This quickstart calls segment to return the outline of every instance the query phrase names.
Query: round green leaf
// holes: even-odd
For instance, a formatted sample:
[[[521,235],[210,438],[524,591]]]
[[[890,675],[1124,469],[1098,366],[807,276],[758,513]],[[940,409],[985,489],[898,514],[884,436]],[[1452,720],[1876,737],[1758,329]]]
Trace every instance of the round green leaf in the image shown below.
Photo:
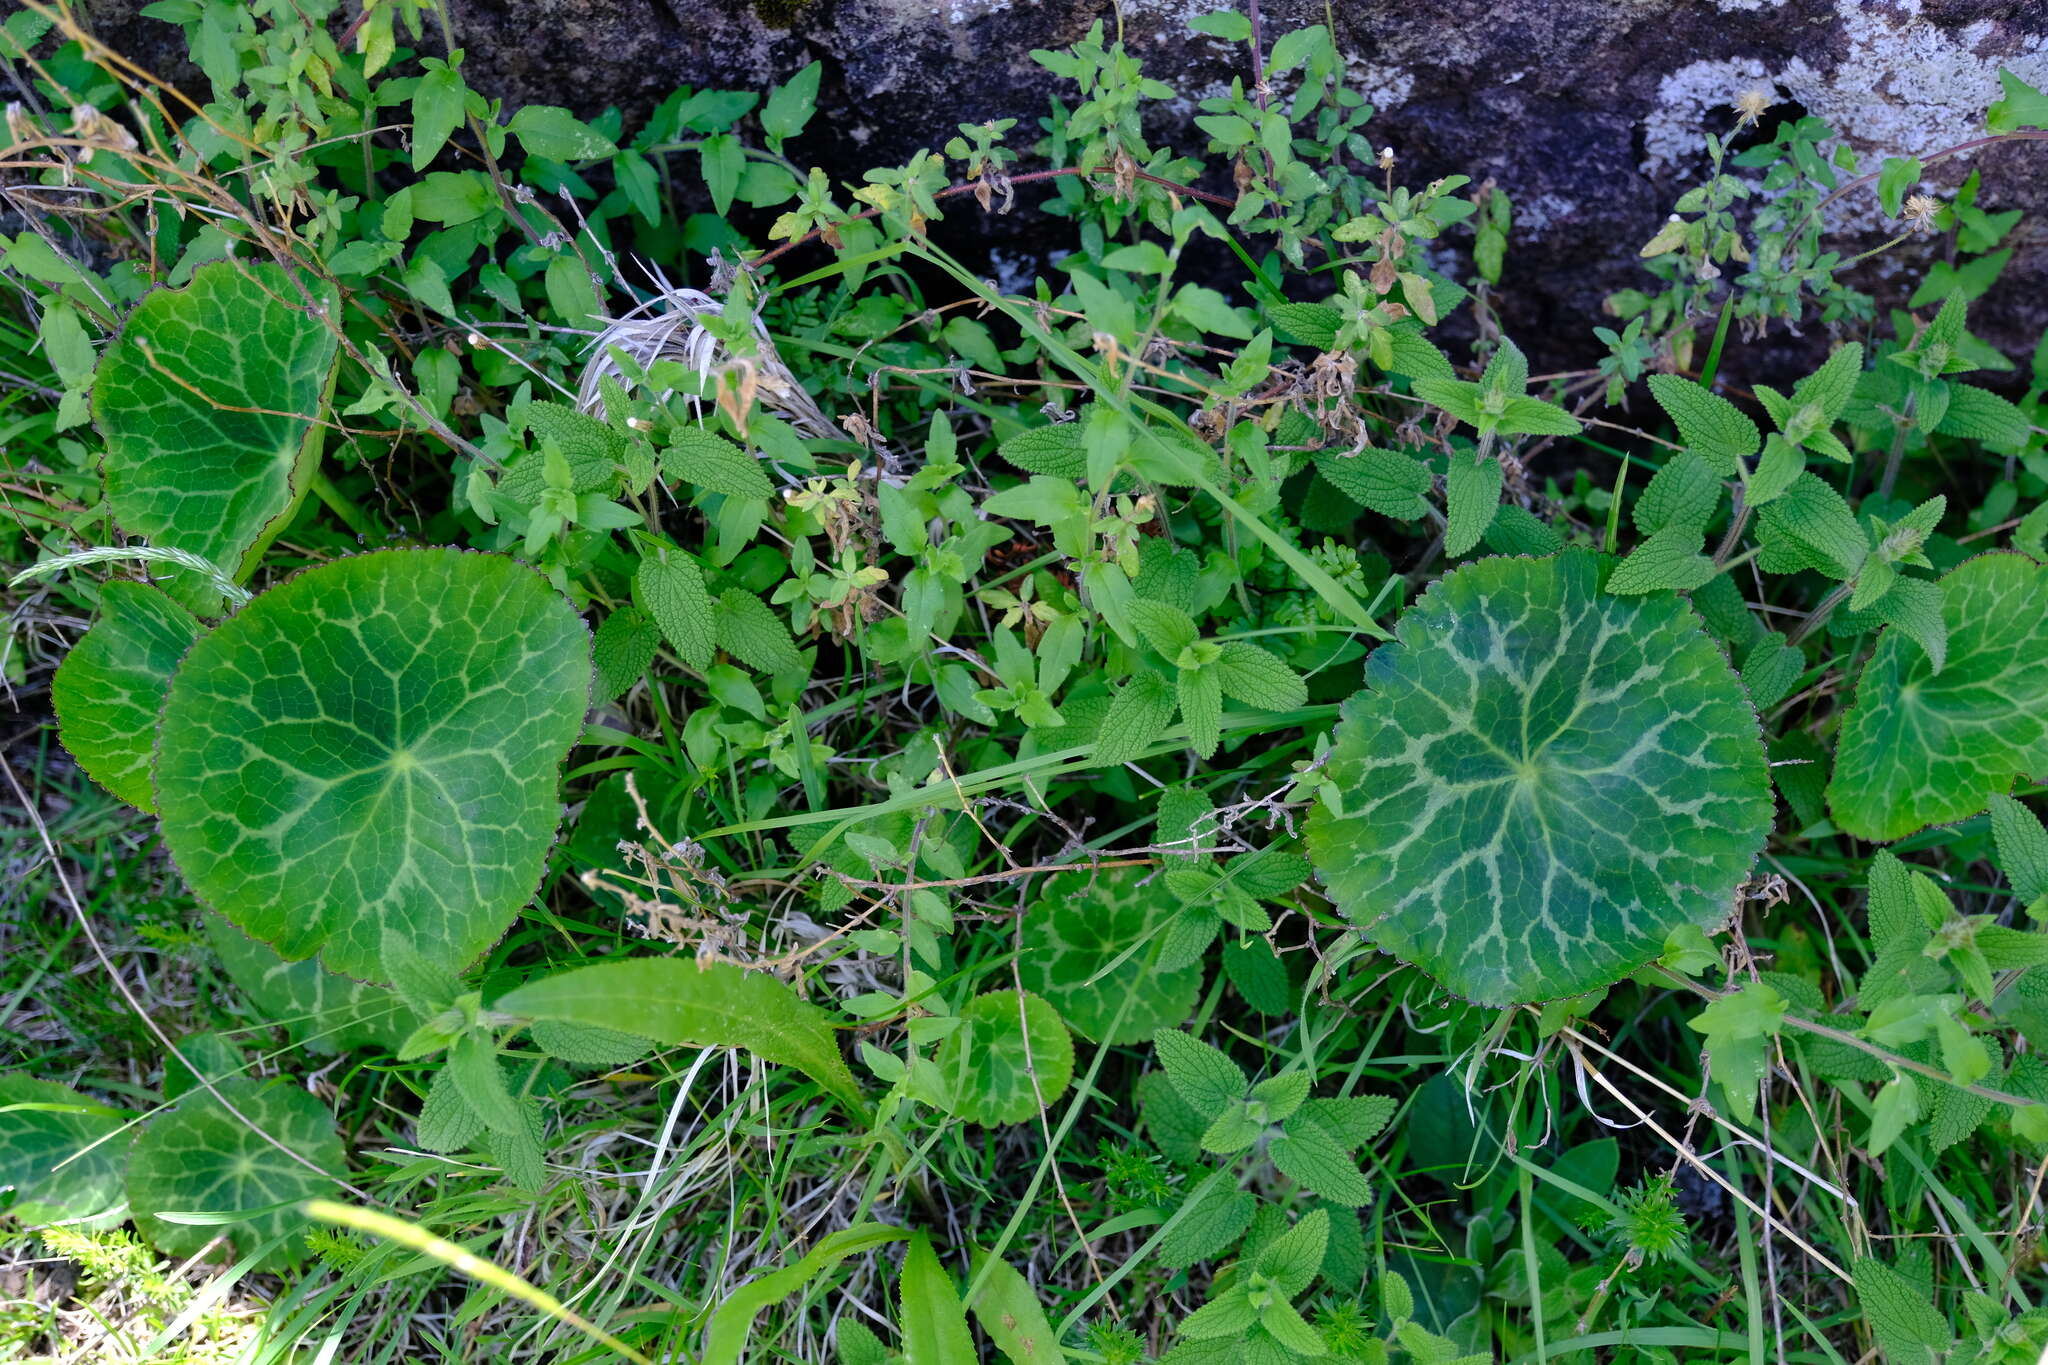
[[[195,892],[246,932],[293,960],[317,953],[330,971],[379,980],[385,930],[403,934],[429,959],[451,970],[470,961],[502,934],[536,885],[560,815],[556,772],[580,731],[592,674],[588,631],[568,603],[539,576],[510,559],[443,549],[379,551],[316,567],[265,593],[194,645],[175,674],[165,704],[154,780],[168,848]]]
[[[1074,1047],[1057,1010],[1035,994],[1006,990],[978,995],[959,1012],[961,1024],[942,1044],[936,1062],[952,1093],[955,1116],[987,1127],[1028,1121],[1064,1093],[1072,1077]]]
[[[139,303],[101,361],[93,392],[94,416],[106,440],[104,471],[109,507],[124,530],[155,545],[193,551],[238,578],[290,517],[317,459],[321,430],[314,425],[337,351],[336,335],[308,304],[308,295],[282,268],[268,263],[225,259],[198,267],[187,287],[153,291]],[[175,597],[208,614],[218,609],[219,592],[188,570],[175,570],[165,580]],[[333,315],[332,290],[308,280],[314,305]]]
[[[142,1130],[130,1152],[127,1189],[136,1224],[157,1247],[174,1256],[192,1256],[217,1236],[225,1235],[240,1256],[283,1234],[287,1239],[264,1258],[262,1268],[274,1268],[301,1260],[305,1248],[290,1234],[307,1224],[298,1207],[304,1200],[331,1194],[346,1160],[330,1114],[314,1096],[285,1082],[239,1077],[217,1082],[214,1089],[243,1117],[238,1119],[209,1091],[194,1091]],[[245,1220],[196,1222],[172,1221],[159,1216],[166,1213],[208,1215],[251,1214]],[[312,1163],[314,1170],[265,1139],[264,1133]]]
[[[125,1145],[118,1136],[123,1117],[86,1096],[61,1085],[17,1073],[0,1074],[0,1189],[11,1188],[15,1195],[6,1215],[24,1226],[83,1219],[101,1219],[121,1204]]]
[[[1656,956],[1673,927],[1722,923],[1768,832],[1773,810],[1758,720],[1734,672],[1685,604],[1669,592],[1622,598],[1597,592],[1598,562],[1584,551],[1544,559],[1487,559],[1442,578],[1401,620],[1396,637],[1367,660],[1367,689],[1347,703],[1308,836],[1311,857],[1337,905],[1383,948],[1479,1003],[1498,1004],[1575,995],[1612,982]]]
[[[1964,563],[1941,579],[1942,609],[1947,631],[1947,656],[1938,673],[1924,648],[1896,626],[1885,631],[1862,675],[1853,705],[1843,725],[1827,804],[1839,826],[1860,838],[1886,841],[1984,809],[1992,794],[2007,792],[2016,776],[2048,774],[2048,571],[2019,554],[1986,554]]]
[[[1181,906],[1156,874],[1147,882],[1144,868],[1119,868],[1098,872],[1074,871],[1050,878],[1024,920],[1019,968],[1023,985],[1052,1003],[1071,1029],[1098,1043],[1127,1044],[1148,1040],[1157,1029],[1175,1027],[1193,1011],[1203,976],[1198,962],[1165,972],[1151,966],[1155,941]]]
[[[63,742],[88,775],[120,799],[148,812],[154,808],[148,773],[158,716],[168,681],[180,658],[202,631],[192,614],[153,586],[116,580],[102,588],[99,618],[69,653],[51,681],[51,694]]]

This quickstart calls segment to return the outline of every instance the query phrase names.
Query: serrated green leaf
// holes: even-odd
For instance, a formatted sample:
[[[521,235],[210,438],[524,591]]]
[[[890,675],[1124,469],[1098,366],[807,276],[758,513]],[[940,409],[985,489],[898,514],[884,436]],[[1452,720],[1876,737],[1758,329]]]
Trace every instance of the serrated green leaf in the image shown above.
[[[1564,535],[1524,507],[1512,502],[1503,502],[1484,532],[1484,541],[1487,547],[1501,554],[1546,557],[1559,551],[1566,544]]]
[[[711,668],[719,642],[720,614],[707,589],[697,563],[690,556],[666,544],[643,541],[643,552],[634,576],[634,596],[658,626],[661,634],[687,664],[701,671]],[[737,648],[731,652],[746,658]],[[773,633],[764,629],[763,638]]]
[[[1246,1095],[1250,1083],[1240,1067],[1219,1050],[1178,1030],[1160,1029],[1153,1037],[1159,1059],[1175,1089],[1194,1111],[1205,1120],[1213,1120]]]
[[[1175,662],[1199,637],[1198,628],[1186,612],[1167,603],[1139,599],[1130,604],[1130,617],[1152,648],[1170,663]]]
[[[485,1142],[509,1184],[522,1192],[533,1193],[542,1189],[546,1182],[544,1132],[544,1122],[539,1100],[529,1096],[515,1100],[516,1127],[504,1128],[488,1125],[485,1134]]]
[[[1992,392],[1968,384],[1952,383],[1949,387],[1949,403],[1935,427],[1940,434],[1984,442],[1995,449],[2016,451],[2025,447],[2031,425],[2025,413],[2010,401]]]
[[[1342,322],[1342,316],[1337,309],[1324,304],[1283,302],[1267,305],[1266,312],[1281,333],[1296,342],[1326,351],[1334,346],[1336,333]]]
[[[1260,920],[1270,929],[1270,919],[1254,905],[1242,905],[1236,908],[1256,910],[1257,918],[1249,921],[1241,914],[1226,914],[1226,918],[1247,932],[1247,936],[1226,944],[1220,955],[1225,975],[1248,1005],[1261,1014],[1285,1016],[1292,1012],[1296,1002],[1286,966],[1263,938],[1252,936],[1264,932]],[[1230,904],[1227,899],[1218,897],[1219,909]]]
[[[108,506],[124,531],[153,545],[191,551],[239,580],[294,512],[317,462],[322,432],[315,424],[337,353],[336,336],[314,310],[333,318],[337,305],[329,288],[309,282],[310,299],[281,267],[232,259],[201,266],[183,289],[159,289],[142,299],[101,361],[93,392],[93,415],[106,441],[104,469]],[[199,575],[179,568],[163,579],[172,596],[203,615],[220,611],[220,591]]]
[[[1931,672],[1937,674],[1946,666],[1948,640],[1943,591],[1937,583],[1928,579],[1897,577],[1872,608],[1880,619],[1902,631],[1917,643],[1926,655]],[[1866,574],[1871,565],[1866,561]]]
[[[656,618],[638,606],[626,605],[611,611],[594,633],[593,658],[598,677],[594,700],[611,701],[623,694],[644,675],[656,654],[663,636]]]
[[[534,1044],[549,1055],[573,1064],[602,1067],[621,1066],[645,1056],[652,1049],[649,1040],[616,1029],[552,1020],[534,1022],[530,1031]]]
[[[1633,508],[1633,519],[1638,530],[1648,537],[1671,527],[1683,527],[1704,534],[1720,503],[1721,478],[1707,460],[1689,449],[1674,456],[1653,477]]]
[[[1455,452],[1450,456],[1446,485],[1447,519],[1444,553],[1453,557],[1461,556],[1477,546],[1498,508],[1504,475],[1498,460],[1477,458],[1474,452]]]
[[[858,1115],[866,1108],[857,1084],[842,1058],[827,1015],[772,977],[725,963],[649,958],[601,963],[557,973],[518,988],[496,1001],[494,1009],[532,1020],[551,1020],[629,1032],[667,1046],[714,1046],[738,1048],[804,1072]]]
[[[1266,710],[1283,711],[1307,705],[1307,686],[1300,677],[1276,656],[1256,645],[1240,641],[1223,642],[1215,668],[1223,695],[1244,704]]]
[[[1095,760],[1104,764],[1121,764],[1139,756],[1152,746],[1170,725],[1178,704],[1175,688],[1162,674],[1143,670],[1132,677],[1111,700],[1096,734]]]
[[[485,1127],[484,1120],[464,1097],[453,1068],[443,1067],[435,1071],[417,1121],[415,1139],[422,1149],[438,1153],[455,1153],[466,1149],[481,1135]]]
[[[1171,1161],[1183,1164],[1193,1163],[1201,1157],[1200,1139],[1208,1123],[1188,1105],[1162,1071],[1150,1071],[1138,1078],[1134,1092],[1141,1116],[1155,1146]]]
[[[1267,1152],[1275,1167],[1305,1188],[1334,1203],[1359,1208],[1371,1201],[1372,1188],[1342,1144],[1307,1112],[1287,1120],[1283,1134],[1269,1142]]]
[[[1511,396],[1505,401],[1497,425],[1499,431],[1506,434],[1563,436],[1576,434],[1582,429],[1580,422],[1561,407],[1543,400],[1525,396]]]
[[[1936,1309],[1924,1291],[1889,1266],[1869,1256],[1856,1259],[1852,1268],[1854,1289],[1865,1319],[1890,1365],[1935,1365],[1954,1340],[1947,1318]]]
[[[1757,426],[1730,401],[1713,393],[1693,381],[1677,375],[1652,374],[1648,380],[1653,396],[1670,416],[1688,450],[1700,457],[1722,479],[1736,476],[1739,460],[1757,452],[1761,439]]]
[[[1938,675],[1925,651],[1897,628],[1886,630],[1864,670],[1838,743],[1835,771],[1826,795],[1836,822],[1855,837],[1886,841],[1981,810],[1993,793],[2008,790],[2014,777],[2048,771],[2048,572],[2019,554],[1988,554],[1966,562],[1940,579],[1949,655]]]
[[[1999,867],[2019,901],[2030,908],[2038,906],[2048,895],[2048,831],[2030,809],[2014,798],[2001,793],[1991,796],[1990,810]]]
[[[716,602],[715,633],[718,646],[751,667],[766,673],[795,672],[805,667],[785,620],[756,595],[739,588],[729,588],[722,593]]]
[[[1667,590],[1689,590],[1701,586],[1719,572],[1711,560],[1701,553],[1704,538],[1697,528],[1675,524],[1656,531],[1634,549],[1611,573],[1605,591],[1618,595],[1636,595]]]
[[[459,1036],[449,1050],[448,1067],[466,1104],[493,1130],[516,1132],[525,1124],[516,1101],[508,1088],[495,1046],[488,1035],[473,1029]]]
[[[1250,1224],[1257,1202],[1252,1194],[1220,1183],[1203,1192],[1200,1188],[1176,1214],[1174,1223],[1163,1233],[1156,1253],[1162,1266],[1180,1268],[1220,1256],[1238,1241]]]
[[[1426,465],[1402,452],[1368,448],[1352,454],[1326,452],[1315,457],[1315,467],[1327,481],[1354,502],[1396,520],[1415,521],[1428,514],[1427,495],[1434,483]]]
[[[1293,1226],[1260,1249],[1255,1258],[1256,1269],[1277,1284],[1285,1295],[1291,1298],[1305,1291],[1320,1269],[1329,1233],[1330,1217],[1327,1210],[1318,1208],[1306,1214]]]
[[[374,980],[387,926],[404,933],[430,958],[453,970],[498,938],[535,887],[560,814],[557,768],[580,732],[590,681],[588,631],[567,603],[537,574],[510,559],[438,549],[378,551],[320,565],[274,587],[193,645],[173,678],[165,703],[155,778],[166,843],[193,892],[245,930],[292,959],[317,953],[331,970]]]
[[[669,445],[660,458],[664,478],[685,480],[709,491],[744,498],[769,498],[775,489],[757,460],[723,438],[695,427],[682,425],[672,433]]]
[[[1235,1103],[1214,1119],[1202,1133],[1201,1146],[1203,1152],[1220,1155],[1230,1155],[1245,1151],[1254,1146],[1265,1130],[1265,1125],[1253,1115],[1243,1100]]]
[[[1065,871],[1049,879],[1026,912],[1021,933],[1018,969],[1022,986],[1049,1001],[1073,1030],[1100,1044],[1129,1044],[1143,1041],[1159,1029],[1174,1027],[1194,1011],[1203,973],[1192,963],[1169,971],[1151,963],[1154,943],[1181,908],[1179,900],[1149,868]]]
[[[1327,1354],[1327,1349],[1320,1336],[1291,1304],[1283,1300],[1273,1300],[1260,1311],[1259,1323],[1275,1344],[1294,1358],[1316,1358]],[[1264,1365],[1255,1352],[1247,1357],[1248,1362]]]
[[[1084,423],[1076,421],[1026,429],[999,443],[998,452],[1006,462],[1028,473],[1063,479],[1081,479],[1087,476],[1087,458],[1083,445]]]
[[[1860,342],[1850,342],[1835,350],[1818,369],[1795,385],[1789,404],[1794,414],[1808,405],[1816,407],[1825,421],[1830,423],[1839,418],[1853,397],[1855,385],[1862,369],[1863,349]]]
[[[1301,1111],[1335,1138],[1347,1154],[1368,1143],[1384,1129],[1398,1109],[1397,1101],[1387,1096],[1354,1097],[1310,1099]]]
[[[1807,666],[1804,651],[1790,645],[1782,632],[1771,632],[1753,645],[1744,661],[1741,674],[1744,686],[1754,706],[1761,711],[1774,705],[1785,697]]]
[[[1597,562],[1589,553],[1568,551],[1550,560],[1489,559],[1448,574],[1402,617],[1395,639],[1367,659],[1367,690],[1348,702],[1308,832],[1309,854],[1337,906],[1386,950],[1424,968],[1454,991],[1489,1005],[1584,994],[1655,958],[1676,924],[1717,925],[1770,829],[1773,802],[1755,714],[1727,662],[1680,600],[1664,594],[1626,599],[1596,594]]]
[[[1182,718],[1188,733],[1190,747],[1197,755],[1205,758],[1214,754],[1220,743],[1222,688],[1220,663],[1198,668],[1182,668],[1176,676],[1176,691]]]
[[[1763,547],[1758,562],[1766,572],[1786,574],[1812,569],[1838,580],[1848,580],[1857,574],[1869,552],[1868,539],[1845,500],[1835,489],[1813,474],[1803,474],[1758,514],[1758,534]]]
[[[146,812],[155,810],[150,775],[159,712],[174,668],[203,628],[191,613],[156,588],[136,583],[115,580],[102,587],[99,618],[64,658],[49,687],[62,741],[88,775],[120,799]]]

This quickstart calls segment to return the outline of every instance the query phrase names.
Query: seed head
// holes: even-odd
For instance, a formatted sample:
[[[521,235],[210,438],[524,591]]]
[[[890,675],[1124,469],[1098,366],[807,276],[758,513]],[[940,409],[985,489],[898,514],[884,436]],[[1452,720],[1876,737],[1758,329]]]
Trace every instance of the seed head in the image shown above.
[[[1902,217],[1911,231],[1924,232],[1932,230],[1934,221],[1942,206],[1939,200],[1926,194],[1912,194],[1903,202]]]
[[[1736,94],[1732,106],[1737,115],[1736,127],[1740,129],[1753,125],[1759,121],[1762,115],[1773,103],[1771,96],[1762,89],[1752,88]]]

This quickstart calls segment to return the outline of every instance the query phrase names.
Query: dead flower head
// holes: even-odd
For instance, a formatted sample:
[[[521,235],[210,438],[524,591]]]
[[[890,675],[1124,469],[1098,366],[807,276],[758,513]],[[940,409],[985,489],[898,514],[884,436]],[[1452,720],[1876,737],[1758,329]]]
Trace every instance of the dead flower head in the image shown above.
[[[1902,218],[1910,230],[1919,233],[1931,231],[1942,206],[1940,201],[1932,196],[1924,194],[1913,194],[1906,198],[1902,207]]]
[[[1774,102],[1769,93],[1759,88],[1751,88],[1738,93],[1731,106],[1737,115],[1736,129],[1746,128],[1757,123]]]

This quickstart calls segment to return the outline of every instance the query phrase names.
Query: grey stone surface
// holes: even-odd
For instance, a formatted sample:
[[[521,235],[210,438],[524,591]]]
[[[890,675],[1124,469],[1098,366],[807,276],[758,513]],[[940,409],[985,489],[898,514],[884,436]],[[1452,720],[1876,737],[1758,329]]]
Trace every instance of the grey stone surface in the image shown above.
[[[1535,353],[1580,358],[1602,296],[1643,278],[1631,259],[1701,162],[1700,133],[1731,127],[1730,100],[1752,86],[1831,121],[1864,153],[1926,153],[1968,137],[1997,91],[2000,64],[2048,88],[2048,0],[1336,0],[1328,9],[1359,85],[1380,108],[1371,136],[1396,147],[1415,182],[1452,172],[1496,179],[1519,207],[1502,299],[1508,321]],[[1076,41],[1096,18],[1119,23],[1118,7],[1093,0],[755,0],[450,0],[471,83],[511,102],[560,102],[587,114],[616,103],[633,119],[678,85],[760,88],[818,57],[826,64],[820,116],[796,153],[844,179],[946,139],[961,121],[1040,116],[1058,85],[1027,53]],[[1190,32],[1185,23],[1223,0],[1123,0],[1123,38],[1152,74],[1180,92],[1150,119],[1154,137],[1196,151],[1195,102],[1244,72],[1243,50]],[[2030,208],[1999,305],[1981,319],[2010,351],[2030,347],[2048,313],[2041,286],[2048,273],[2048,146],[2037,144],[1983,154],[1986,206]],[[176,31],[135,14],[132,0],[88,0],[104,37],[169,67],[176,51]],[[1009,220],[970,229],[1012,254],[1055,240],[1022,209]],[[1266,0],[1262,18],[1268,36],[1326,18],[1322,0]],[[1880,228],[1873,197],[1844,201],[1839,225],[1848,235]],[[1933,178],[1950,183],[1968,167],[1953,163]]]

